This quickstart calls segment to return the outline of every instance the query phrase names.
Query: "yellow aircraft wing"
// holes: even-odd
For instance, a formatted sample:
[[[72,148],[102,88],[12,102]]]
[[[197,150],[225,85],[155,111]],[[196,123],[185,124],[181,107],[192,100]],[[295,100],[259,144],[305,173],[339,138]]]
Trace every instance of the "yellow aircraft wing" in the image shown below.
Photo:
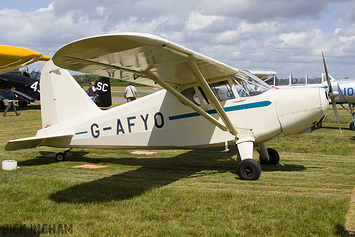
[[[20,47],[10,46],[4,45],[0,45],[0,73],[4,73],[12,70],[20,68],[40,60],[43,61],[49,61],[51,57],[42,54],[38,52],[28,49]]]
[[[59,49],[53,57],[53,61],[56,65],[66,69],[129,81],[133,81],[144,84],[157,86],[155,82],[150,79],[146,79],[144,71],[149,70],[170,85],[174,87],[189,84],[195,81],[194,77],[186,66],[192,58],[194,60],[207,81],[212,79],[235,74],[238,70],[215,60],[181,46],[162,38],[153,35],[136,33],[128,34],[123,34],[105,35],[86,38],[70,43]]]

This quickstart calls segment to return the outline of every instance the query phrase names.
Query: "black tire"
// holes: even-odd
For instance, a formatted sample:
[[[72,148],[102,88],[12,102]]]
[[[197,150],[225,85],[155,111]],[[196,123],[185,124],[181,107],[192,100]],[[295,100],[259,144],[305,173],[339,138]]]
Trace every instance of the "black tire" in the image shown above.
[[[349,126],[350,130],[355,130],[355,127],[354,122],[351,122]]]
[[[261,164],[264,165],[277,165],[279,162],[280,158],[278,153],[275,149],[271,148],[267,148],[267,151],[269,155],[270,160],[267,161],[262,158],[260,155],[259,159]]]
[[[65,160],[65,153],[57,153],[55,157],[57,161],[60,161],[58,162],[63,161]]]
[[[27,101],[18,101],[19,108],[20,107],[24,108],[27,107],[28,103]]]
[[[237,168],[237,173],[241,180],[258,180],[261,174],[261,168],[258,162],[252,159],[245,159],[240,162]]]

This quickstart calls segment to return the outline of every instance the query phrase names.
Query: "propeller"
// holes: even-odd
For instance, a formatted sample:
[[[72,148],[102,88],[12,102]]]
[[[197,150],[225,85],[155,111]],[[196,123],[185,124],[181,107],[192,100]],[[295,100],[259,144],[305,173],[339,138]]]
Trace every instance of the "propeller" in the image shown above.
[[[324,56],[323,51],[322,53],[323,61],[325,73],[326,78],[329,90],[328,94],[331,100],[332,105],[333,109],[339,129],[341,135],[342,133],[342,131],[338,114],[336,106],[335,98],[339,95],[336,91],[335,93],[334,91],[331,84],[328,73]]]

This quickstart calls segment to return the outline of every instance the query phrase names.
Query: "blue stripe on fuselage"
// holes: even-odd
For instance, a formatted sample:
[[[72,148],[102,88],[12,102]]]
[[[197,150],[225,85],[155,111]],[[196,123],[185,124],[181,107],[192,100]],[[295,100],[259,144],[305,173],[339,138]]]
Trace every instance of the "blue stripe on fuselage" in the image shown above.
[[[82,131],[84,132],[79,132],[75,133],[75,135],[79,135],[88,133],[88,131]]]
[[[259,101],[261,102],[256,102],[247,104],[237,105],[224,108],[225,113],[226,112],[229,112],[241,110],[251,109],[255,108],[259,108],[268,106],[273,102],[269,101]],[[194,113],[190,113],[172,116],[169,117],[169,120],[175,120],[180,119],[193,117],[200,116],[200,114],[196,112],[192,112]],[[214,114],[218,112],[214,109],[213,109],[205,111],[209,114]]]

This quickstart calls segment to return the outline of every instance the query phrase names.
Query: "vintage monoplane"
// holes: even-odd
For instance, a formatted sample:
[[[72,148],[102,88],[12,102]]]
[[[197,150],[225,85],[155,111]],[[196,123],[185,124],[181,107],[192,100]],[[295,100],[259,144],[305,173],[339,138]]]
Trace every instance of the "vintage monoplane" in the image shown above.
[[[8,98],[7,97],[8,91],[12,86],[16,87],[16,93],[19,107],[26,107],[28,104],[40,99],[40,82],[39,84],[40,76],[40,72],[35,70],[30,73],[28,72],[28,68],[26,68],[22,70],[16,70],[0,74],[0,109],[3,109],[5,106],[4,99]]]
[[[295,134],[305,131],[322,118],[328,109],[328,96],[324,88],[288,89],[278,90],[269,86],[250,72],[232,67],[159,37],[146,34],[126,33],[91,37],[72,42],[61,48],[43,68],[41,78],[41,105],[42,127],[34,137],[9,141],[5,147],[7,151],[42,146],[69,148],[148,149],[183,148],[226,147],[232,144],[236,145],[241,160],[237,168],[237,173],[241,179],[250,180],[258,179],[261,174],[261,166],[253,157],[254,146],[260,154],[260,164],[275,165],[279,163],[279,155],[276,150],[266,147],[265,142],[282,133],[286,135]],[[89,98],[68,72],[61,68],[146,84],[165,89],[131,102],[106,110],[100,110]],[[223,87],[230,91],[230,95],[223,98],[218,97],[217,89]],[[56,155],[57,160],[63,160],[67,151]]]

